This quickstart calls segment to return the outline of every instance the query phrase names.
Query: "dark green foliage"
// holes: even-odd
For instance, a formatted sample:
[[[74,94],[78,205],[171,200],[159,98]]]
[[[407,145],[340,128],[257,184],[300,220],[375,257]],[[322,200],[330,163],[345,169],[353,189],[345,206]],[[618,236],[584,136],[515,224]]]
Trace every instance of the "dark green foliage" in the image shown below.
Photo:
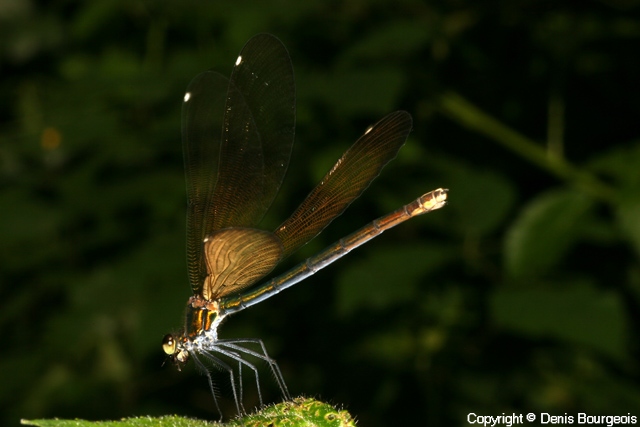
[[[537,412],[602,415],[640,414],[640,303],[640,103],[640,18],[636,2],[460,2],[180,1],[6,1],[0,1],[0,324],[4,343],[0,358],[0,425],[17,425],[19,418],[117,419],[131,416],[179,414],[204,419],[218,419],[205,379],[191,367],[180,373],[162,362],[161,336],[179,329],[189,291],[185,257],[185,191],[180,138],[180,109],[183,92],[194,75],[211,68],[228,75],[244,42],[258,32],[272,32],[288,46],[296,73],[298,101],[296,141],[288,177],[262,225],[271,230],[288,216],[337,158],[367,127],[392,110],[405,109],[414,115],[414,131],[399,155],[357,202],[319,237],[285,262],[287,267],[369,221],[434,188],[450,188],[448,207],[399,226],[298,286],[234,317],[221,328],[222,337],[261,337],[279,363],[293,395],[306,394],[346,406],[363,425],[463,425],[469,412],[489,414]],[[279,402],[278,388],[263,368],[262,385],[269,402]],[[257,404],[256,390],[247,373],[245,407]],[[223,374],[216,380],[222,396],[231,396]],[[233,403],[227,402],[225,416],[234,416]]]

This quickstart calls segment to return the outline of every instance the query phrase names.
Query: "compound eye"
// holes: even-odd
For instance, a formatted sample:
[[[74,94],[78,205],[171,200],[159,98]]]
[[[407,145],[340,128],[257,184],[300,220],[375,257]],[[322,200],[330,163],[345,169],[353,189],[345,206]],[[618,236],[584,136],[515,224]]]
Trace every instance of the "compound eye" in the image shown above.
[[[176,351],[177,342],[171,334],[168,334],[164,336],[162,343],[162,347],[164,352],[168,355],[173,355]]]

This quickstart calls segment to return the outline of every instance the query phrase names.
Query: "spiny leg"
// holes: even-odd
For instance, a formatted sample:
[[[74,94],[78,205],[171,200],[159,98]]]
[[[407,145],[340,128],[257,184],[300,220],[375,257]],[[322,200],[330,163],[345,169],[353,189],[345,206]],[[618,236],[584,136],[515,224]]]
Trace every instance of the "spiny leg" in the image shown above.
[[[253,338],[243,338],[239,339],[230,339],[218,340],[217,344],[226,346],[258,358],[268,363],[284,396],[285,400],[291,400],[291,397],[277,362],[269,356],[265,346],[261,339]],[[262,350],[262,354],[247,348],[237,345],[245,343],[259,344]]]
[[[214,400],[215,405],[217,410],[220,415],[220,421],[222,421],[223,417],[222,411],[220,409],[216,395],[216,394],[212,379],[211,374],[204,364],[192,353],[192,358],[196,364],[205,374],[207,378]]]
[[[269,356],[261,339],[244,338],[242,339],[219,340],[219,343],[228,347],[236,349],[238,351],[251,355],[268,363],[286,401],[287,400],[291,400],[284,378],[276,361]],[[240,343],[247,343],[258,344],[261,346],[263,353],[259,353],[245,347],[236,345]]]
[[[215,348],[211,351],[216,351],[233,359],[238,361],[238,375],[239,397],[242,408],[246,413],[243,403],[243,388],[242,369],[242,365],[248,362],[244,361],[241,355],[237,353],[229,351],[229,352],[220,351],[218,348]],[[262,401],[259,387],[259,383],[257,383],[260,400],[260,404],[262,405]]]
[[[246,413],[242,404],[238,399],[238,395],[237,393],[234,373],[232,368],[226,363],[219,358],[214,356],[207,351],[203,351],[199,352],[207,358],[213,363],[219,366],[224,370],[228,372],[230,376],[230,380],[235,403],[238,413],[240,416],[244,413]],[[220,351],[215,347],[208,350],[215,351]],[[227,352],[220,352],[223,354],[228,355]],[[210,374],[207,375],[210,377]],[[215,399],[215,393],[214,396]],[[216,403],[217,406],[217,400]]]
[[[248,354],[253,355],[263,360],[263,356],[258,353],[246,350],[245,348],[227,343],[220,344],[220,340],[218,340],[215,347],[210,349],[211,350],[227,356],[237,361],[240,367],[239,372],[239,378],[240,384],[242,383],[241,372],[241,366],[244,365],[250,368],[254,373],[258,393],[261,407],[263,405],[263,400],[260,385],[258,371],[256,367],[236,352],[237,351]],[[236,351],[232,351],[222,347],[227,347]]]
[[[238,376],[239,392],[239,396],[242,403],[243,400],[243,388],[242,371],[242,367],[243,363],[242,362],[238,362]],[[244,405],[243,408],[244,410]]]

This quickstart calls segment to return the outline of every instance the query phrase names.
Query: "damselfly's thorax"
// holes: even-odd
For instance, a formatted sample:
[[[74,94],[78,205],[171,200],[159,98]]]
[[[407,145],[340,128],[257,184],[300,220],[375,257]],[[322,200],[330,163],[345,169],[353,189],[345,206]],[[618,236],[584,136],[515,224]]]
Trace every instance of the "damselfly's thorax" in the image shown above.
[[[184,328],[181,333],[176,336],[172,334],[167,334],[163,339],[163,350],[169,357],[172,363],[180,370],[182,365],[188,362],[190,352],[206,349],[218,340],[217,328],[221,323],[225,316],[220,314],[220,308],[217,301],[209,301],[199,296],[193,295],[189,300],[187,305]]]
[[[220,308],[217,301],[209,301],[199,296],[195,295],[188,300],[185,321],[184,338],[192,341],[196,340],[199,336],[206,335],[212,340],[217,340],[217,329],[224,317],[220,313]]]

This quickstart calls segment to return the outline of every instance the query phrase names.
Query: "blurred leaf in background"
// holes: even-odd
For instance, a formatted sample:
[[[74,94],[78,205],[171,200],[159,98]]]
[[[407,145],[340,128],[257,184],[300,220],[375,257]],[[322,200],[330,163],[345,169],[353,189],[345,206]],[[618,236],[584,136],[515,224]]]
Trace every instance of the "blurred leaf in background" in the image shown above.
[[[298,286],[232,318],[221,330],[222,337],[260,337],[280,364],[292,395],[307,394],[345,405],[362,425],[456,425],[466,421],[467,413],[547,412],[551,414],[639,415],[640,245],[640,137],[637,122],[640,106],[640,3],[636,0],[591,3],[514,1],[495,3],[426,1],[334,2],[280,0],[269,2],[2,0],[0,6],[0,326],[6,347],[0,356],[0,425],[16,425],[18,419],[55,417],[97,419],[176,413],[206,419],[218,419],[205,379],[192,367],[180,372],[163,365],[162,335],[179,329],[189,291],[185,265],[185,195],[180,136],[180,107],[183,93],[192,77],[209,68],[228,75],[244,42],[260,31],[276,34],[289,49],[296,74],[298,98],[296,141],[287,180],[262,226],[271,230],[281,223],[362,131],[391,110],[404,109],[414,115],[414,130],[400,154],[352,207],[319,237],[286,262],[282,270],[385,213],[436,187],[450,188],[448,207],[394,229]],[[272,403],[280,400],[276,384],[263,374],[264,396]],[[245,388],[245,407],[258,403],[256,390]],[[229,401],[224,414],[235,413]]]

